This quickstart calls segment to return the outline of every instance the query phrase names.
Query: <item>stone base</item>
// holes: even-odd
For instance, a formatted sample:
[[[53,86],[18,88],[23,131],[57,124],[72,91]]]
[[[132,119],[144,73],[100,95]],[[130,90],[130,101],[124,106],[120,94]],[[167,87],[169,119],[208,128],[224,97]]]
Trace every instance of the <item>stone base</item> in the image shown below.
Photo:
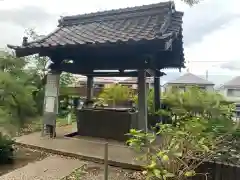
[[[48,135],[52,138],[56,137],[56,120],[57,116],[56,113],[53,113],[45,112],[43,118],[43,129],[42,136]]]

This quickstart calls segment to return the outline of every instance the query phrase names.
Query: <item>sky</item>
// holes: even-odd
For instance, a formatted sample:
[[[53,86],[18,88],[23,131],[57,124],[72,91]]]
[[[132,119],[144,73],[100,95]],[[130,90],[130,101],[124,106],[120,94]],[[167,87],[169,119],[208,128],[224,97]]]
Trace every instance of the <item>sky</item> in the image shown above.
[[[189,71],[196,74],[204,74],[207,70],[210,76],[212,74],[233,75],[231,76],[239,75],[240,69],[240,48],[239,44],[240,40],[240,13],[239,9],[240,5],[240,0],[203,0],[198,4],[190,7],[180,0],[175,0],[176,9],[184,12],[183,26],[184,44],[184,50],[186,65]],[[0,0],[0,48],[5,48],[7,44],[20,45],[26,29],[32,28],[36,30],[38,34],[45,35],[49,33],[55,29],[61,16],[72,15],[87,13],[106,10],[136,6],[161,2],[163,0],[123,0],[119,1],[101,0],[89,0],[85,1],[77,0]]]

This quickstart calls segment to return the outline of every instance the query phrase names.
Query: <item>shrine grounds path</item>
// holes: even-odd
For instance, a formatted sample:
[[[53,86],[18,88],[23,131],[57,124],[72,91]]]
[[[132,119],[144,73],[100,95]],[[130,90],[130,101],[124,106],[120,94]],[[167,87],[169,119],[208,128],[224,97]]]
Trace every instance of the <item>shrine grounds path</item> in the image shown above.
[[[61,179],[70,174],[73,170],[78,168],[84,165],[84,162],[76,159],[72,159],[64,157],[58,156],[50,156],[40,161],[37,161],[29,164],[21,168],[15,170],[11,172],[0,177],[1,180],[57,180]]]
[[[57,128],[57,136],[54,140],[47,137],[41,137],[39,132],[34,133],[16,138],[16,143],[21,146],[26,147],[42,150],[50,153],[57,154],[69,157],[73,157],[82,160],[90,161],[95,162],[102,163],[104,159],[104,152],[106,141],[101,139],[84,137],[73,138],[65,137],[63,136],[69,133],[75,131],[75,129],[72,129],[70,125],[69,127],[61,127]],[[112,141],[108,141],[109,145],[108,146],[108,161],[109,165],[128,169],[139,170],[141,169],[140,163],[136,161],[136,157],[140,156],[134,151],[122,143]]]
[[[92,138],[86,137],[70,138],[63,136],[75,131],[75,127],[69,126],[62,127],[57,127],[57,136],[54,140],[47,137],[41,137],[41,133],[37,132],[22,136],[15,139],[17,145],[45,151],[51,154],[55,154],[48,157],[42,160],[31,163],[21,168],[15,170],[11,172],[0,177],[1,180],[54,180],[61,179],[66,176],[70,174],[74,169],[77,169],[87,163],[86,161],[98,162],[103,163],[104,155],[104,151],[105,145],[107,141],[102,139]],[[140,170],[141,166],[135,159],[138,155],[132,150],[126,146],[122,143],[117,142],[113,141],[108,141],[108,149],[109,165],[124,168],[136,170]]]

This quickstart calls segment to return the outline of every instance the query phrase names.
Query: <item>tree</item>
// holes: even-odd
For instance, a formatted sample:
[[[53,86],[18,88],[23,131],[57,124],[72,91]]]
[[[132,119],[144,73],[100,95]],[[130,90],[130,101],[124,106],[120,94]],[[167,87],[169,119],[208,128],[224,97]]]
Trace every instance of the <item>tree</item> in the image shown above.
[[[148,90],[147,94],[147,98],[148,114],[149,114],[153,115],[157,113],[155,112],[154,95],[154,89],[152,88]],[[134,95],[133,101],[134,99],[135,104],[138,104],[138,95]]]
[[[117,105],[115,104],[121,103],[125,101],[125,102],[131,100],[133,97],[133,92],[127,86],[123,86],[118,84],[115,84],[108,87],[105,87],[101,93],[100,92],[99,98],[104,100],[102,101],[106,102],[104,103],[112,102],[114,107]]]
[[[30,75],[31,79],[31,80],[36,88],[36,89],[33,94],[34,96],[34,101],[36,102],[37,106],[37,111],[39,115],[42,115],[43,111],[44,99],[45,86],[46,82],[47,74],[49,70],[49,65],[51,64],[51,60],[47,57],[41,57],[37,54],[26,57],[25,56],[25,60],[29,63],[28,64],[27,70]],[[33,29],[30,29],[26,30],[26,33],[30,39],[30,40],[34,40],[32,41],[39,39],[41,36],[37,34],[35,30]]]
[[[30,117],[34,117],[36,112],[35,109],[36,105],[32,98],[32,94],[35,90],[35,88],[32,84],[31,78],[25,69],[27,62],[22,58],[17,58],[12,54],[8,52],[0,52],[0,102],[1,122],[8,122],[12,124],[16,124],[21,127],[26,121]]]
[[[60,87],[66,87],[73,84],[75,81],[76,83],[76,79],[71,73],[63,72],[60,76]]]
[[[140,150],[143,155],[142,159],[145,164],[147,176],[162,180],[169,178],[175,180],[184,180],[191,176],[201,175],[206,176],[205,172],[198,172],[198,167],[205,161],[213,160],[225,147],[224,141],[231,136],[238,126],[232,119],[233,107],[231,104],[225,102],[222,96],[216,93],[204,91],[194,87],[188,89],[185,93],[175,90],[169,91],[164,94],[164,102],[170,109],[159,111],[160,115],[169,117],[171,120],[171,124],[157,124],[159,127],[156,133],[145,133],[141,131],[132,129],[129,134],[131,137],[128,143],[137,150]]]

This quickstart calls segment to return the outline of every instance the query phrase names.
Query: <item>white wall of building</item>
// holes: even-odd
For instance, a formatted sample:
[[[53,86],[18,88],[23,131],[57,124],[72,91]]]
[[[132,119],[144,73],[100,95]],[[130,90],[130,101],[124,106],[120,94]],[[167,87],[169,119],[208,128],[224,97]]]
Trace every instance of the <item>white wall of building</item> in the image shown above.
[[[182,84],[166,84],[165,86],[165,90],[167,90],[173,87],[179,87],[181,90],[181,87],[184,91],[184,88],[194,86],[199,86],[200,88],[204,88],[208,91],[214,91],[214,85],[199,85],[193,84],[195,85],[185,84],[186,85]]]
[[[240,102],[240,88],[228,88],[222,87],[219,92],[229,101],[238,102]],[[233,90],[236,92],[230,92],[228,91],[233,91]]]

